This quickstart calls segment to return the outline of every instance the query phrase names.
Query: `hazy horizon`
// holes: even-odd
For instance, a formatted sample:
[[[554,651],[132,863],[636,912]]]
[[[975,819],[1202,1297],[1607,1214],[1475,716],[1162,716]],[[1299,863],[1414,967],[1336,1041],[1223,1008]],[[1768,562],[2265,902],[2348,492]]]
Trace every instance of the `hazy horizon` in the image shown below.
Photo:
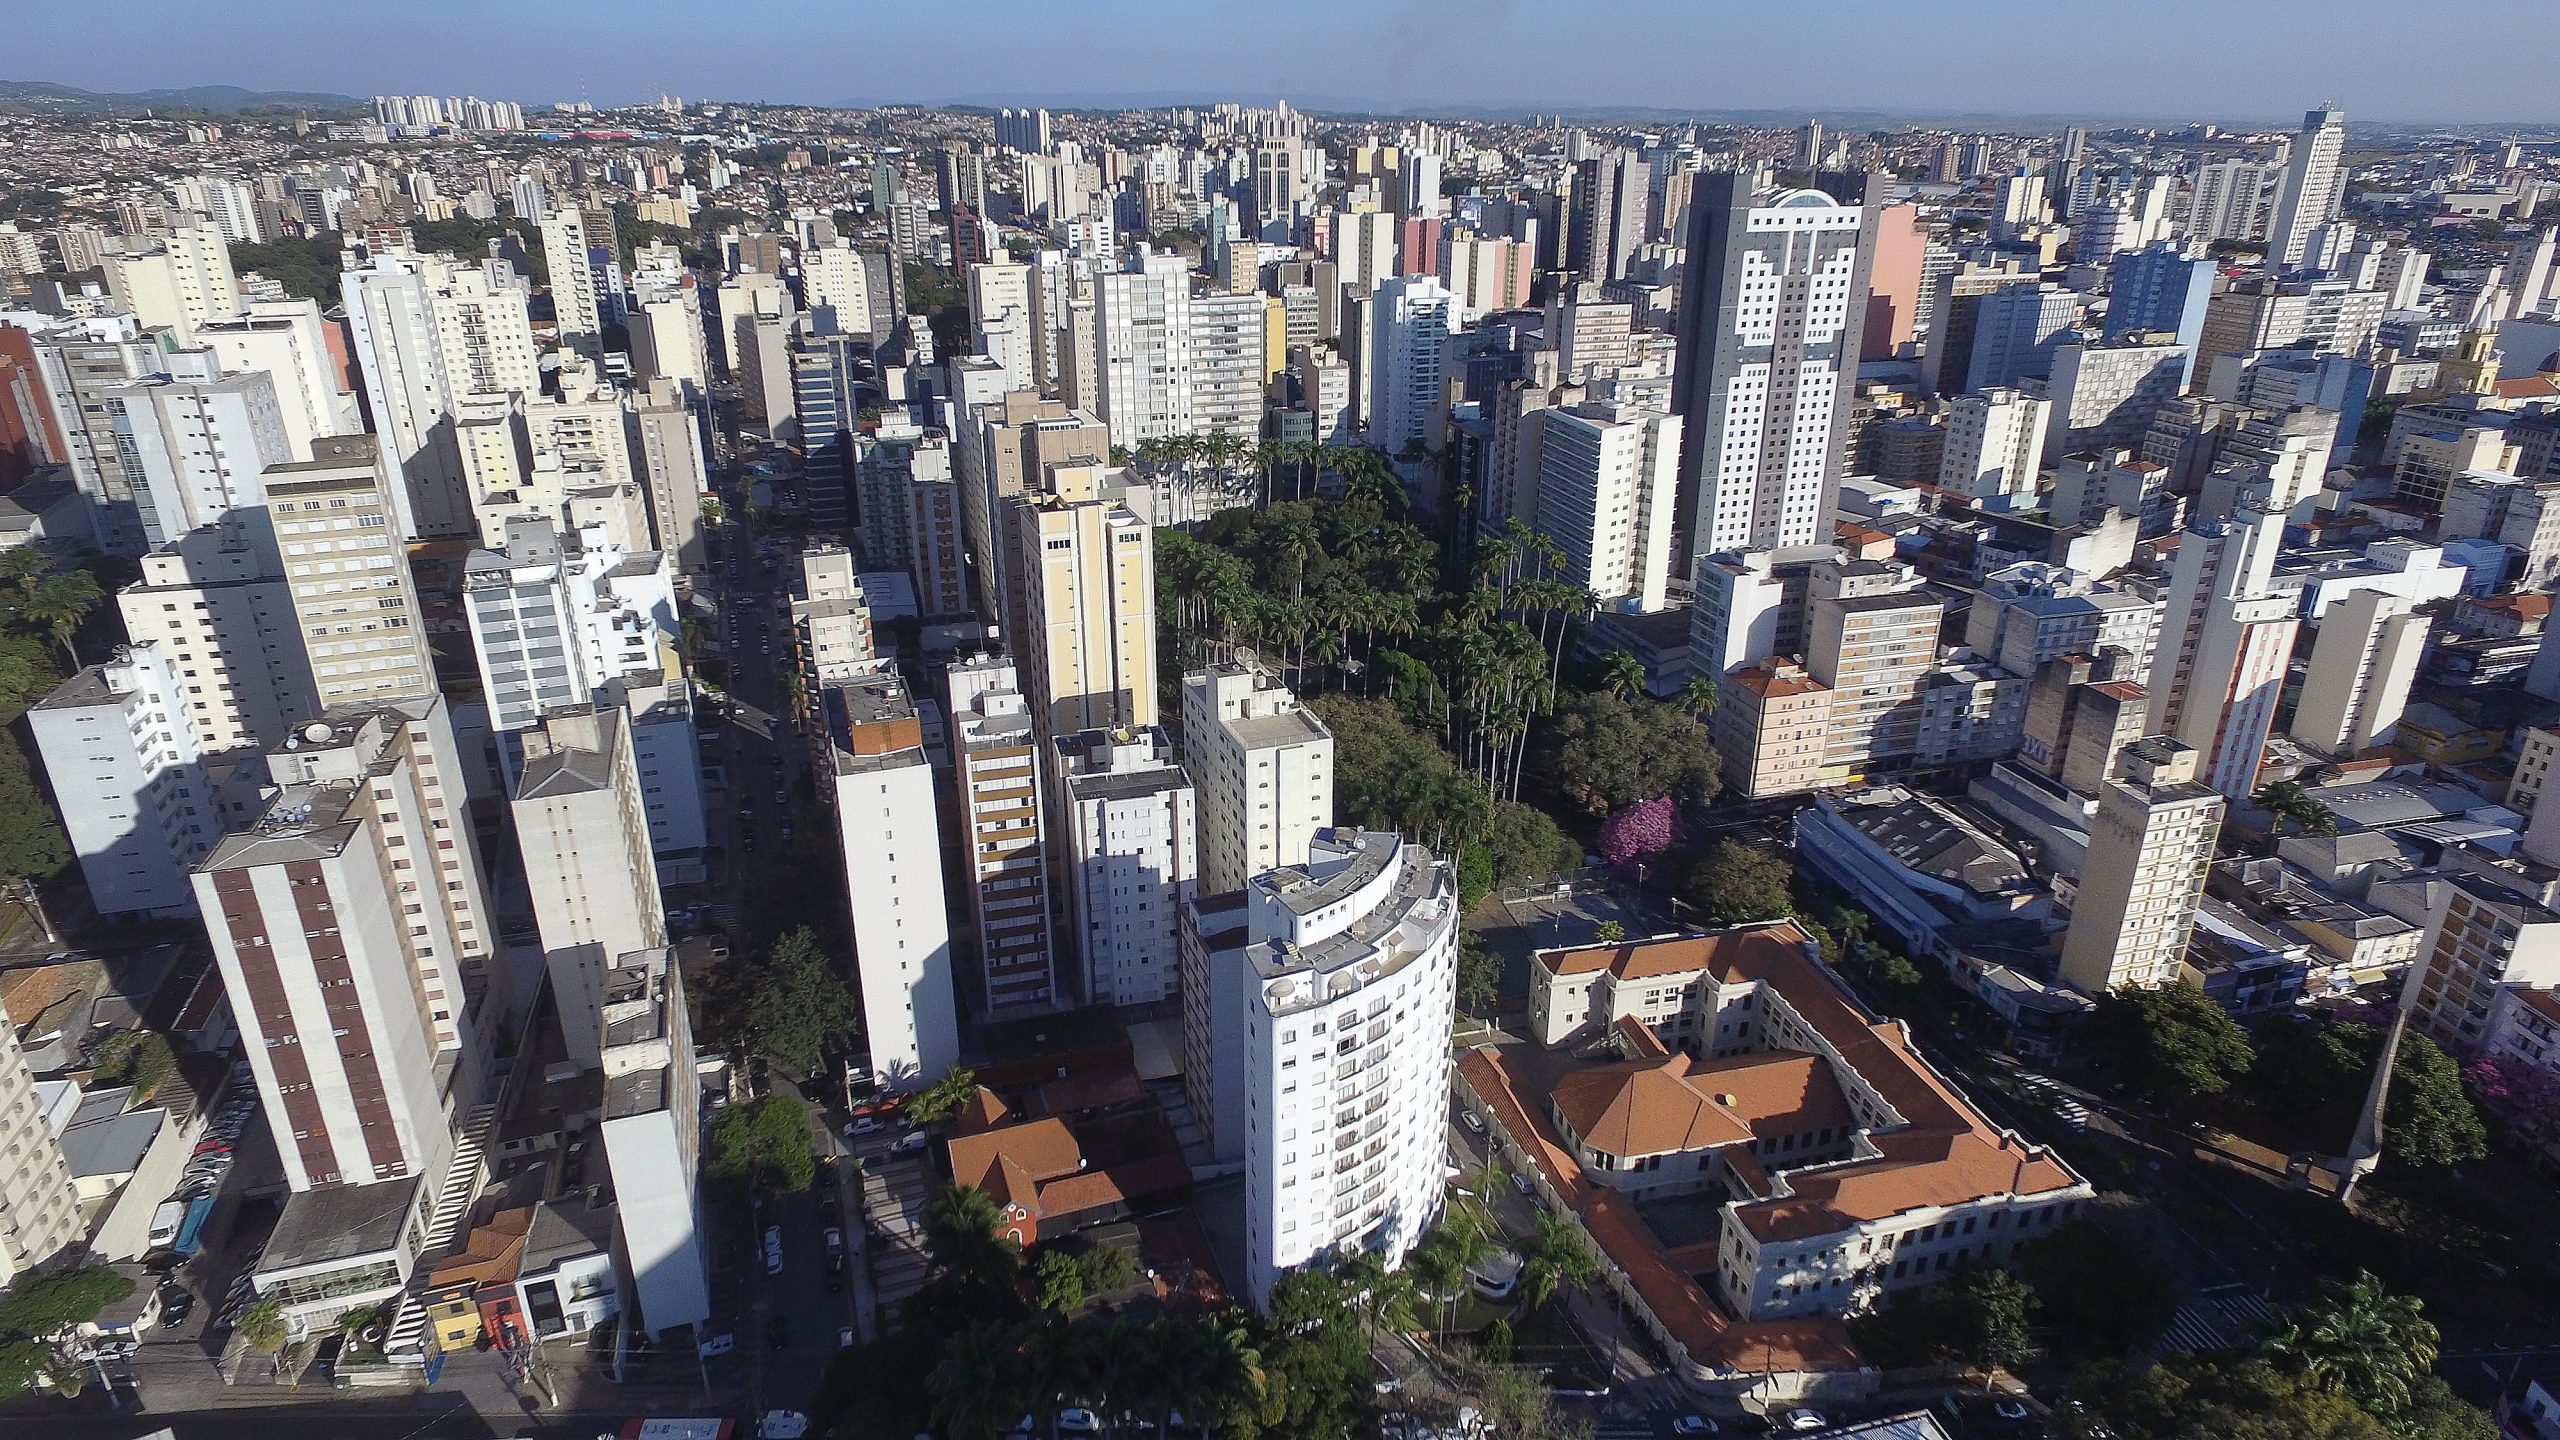
[[[2015,0],[1814,0],[1790,6],[1685,6],[1663,0],[1591,0],[1545,9],[1511,0],[1409,0],[1377,6],[1318,0],[1281,14],[1225,3],[1174,12],[1126,0],[1048,6],[997,0],[977,8],[964,32],[914,9],[860,3],[817,12],[776,0],[734,0],[708,29],[702,9],[654,0],[564,0],[539,10],[457,0],[432,10],[305,0],[256,0],[222,13],[169,0],[123,0],[86,7],[52,7],[15,16],[10,77],[119,92],[210,85],[314,92],[476,94],[536,105],[585,98],[606,106],[646,101],[664,90],[693,98],[817,105],[1046,103],[1059,108],[1283,97],[1312,109],[1818,113],[2282,124],[2332,99],[2356,122],[2560,126],[2560,92],[2547,67],[2560,48],[2560,6],[2468,0],[2424,4],[2174,0],[2055,18],[2054,7]]]

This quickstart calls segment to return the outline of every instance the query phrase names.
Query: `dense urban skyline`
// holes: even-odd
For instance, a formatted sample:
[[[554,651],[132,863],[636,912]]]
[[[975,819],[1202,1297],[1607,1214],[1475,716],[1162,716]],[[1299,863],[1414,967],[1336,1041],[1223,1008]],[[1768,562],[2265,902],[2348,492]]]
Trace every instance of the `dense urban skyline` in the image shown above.
[[[1039,103],[1086,107],[1286,98],[1306,108],[1425,112],[1433,109],[1783,111],[2277,122],[2287,117],[2283,96],[2337,97],[2363,119],[2403,123],[2560,124],[2560,95],[2544,59],[2560,49],[2560,10],[2504,0],[2458,0],[2424,7],[2425,24],[2386,0],[2316,5],[2257,0],[2075,8],[2067,14],[2012,0],[1913,6],[1870,0],[1727,8],[1610,0],[1577,7],[1569,33],[1526,4],[1420,0],[1378,6],[1328,0],[1273,14],[1232,3],[1168,10],[1127,1],[1001,8],[957,45],[939,15],[897,6],[804,7],[752,0],[709,14],[688,7],[579,0],[529,11],[481,0],[441,6],[431,27],[410,7],[271,0],[229,14],[213,34],[178,0],[134,0],[111,7],[50,7],[13,17],[11,76],[114,91],[227,82],[262,89],[506,94],[529,104],[586,97],[600,104],[640,102],[666,92],[720,99],[811,104]],[[2088,84],[2100,56],[2112,73],[2142,76],[2139,87]],[[2216,33],[2282,37],[2268,46],[2200,43]]]

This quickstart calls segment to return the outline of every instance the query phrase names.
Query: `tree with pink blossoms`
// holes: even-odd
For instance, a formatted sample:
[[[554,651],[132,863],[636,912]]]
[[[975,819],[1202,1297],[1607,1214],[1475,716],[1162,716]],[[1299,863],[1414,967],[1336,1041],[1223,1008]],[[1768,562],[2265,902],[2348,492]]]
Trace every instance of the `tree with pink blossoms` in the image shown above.
[[[1598,830],[1597,851],[1609,865],[1625,872],[1666,851],[1679,842],[1681,827],[1677,805],[1669,796],[1661,796],[1617,808],[1605,818]]]
[[[2508,1057],[2487,1056],[2462,1067],[2462,1077],[2480,1109],[2528,1144],[2540,1142],[2560,1131],[2560,1076],[2551,1068]]]

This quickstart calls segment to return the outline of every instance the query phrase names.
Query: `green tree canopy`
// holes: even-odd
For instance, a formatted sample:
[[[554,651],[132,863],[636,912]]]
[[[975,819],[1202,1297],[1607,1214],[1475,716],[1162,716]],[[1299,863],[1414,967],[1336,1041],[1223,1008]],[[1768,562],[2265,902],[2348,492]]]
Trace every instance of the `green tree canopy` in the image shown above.
[[[2340,1153],[2352,1138],[2387,1031],[2365,1022],[2292,1020],[2266,1027],[2251,1076],[2252,1089],[2271,1114],[2302,1131],[2306,1144],[2327,1153]],[[2384,1116],[2385,1155],[2396,1162],[2431,1169],[2477,1159],[2486,1152],[2486,1129],[2461,1082],[2460,1070],[2434,1040],[2409,1030],[2397,1051]]]
[[[1792,868],[1785,856],[1775,849],[1728,838],[1718,842],[1691,868],[1686,893],[1711,925],[1728,926],[1787,918],[1793,913]]]
[[[964,1068],[955,1068],[931,1085],[909,1097],[901,1109],[907,1118],[920,1125],[945,1125],[975,1098],[978,1086],[974,1071]]]
[[[806,1112],[798,1100],[776,1095],[722,1108],[713,1119],[706,1170],[713,1178],[741,1186],[752,1185],[775,1192],[795,1192],[807,1189],[815,1178],[815,1153]]]
[[[97,1078],[107,1084],[130,1086],[134,1105],[145,1103],[177,1072],[177,1056],[166,1038],[150,1030],[132,1030],[118,1033],[102,1045],[97,1056]]]
[[[738,1012],[744,1046],[797,1080],[818,1073],[825,1047],[845,1041],[856,1032],[856,1008],[852,996],[823,953],[813,932],[805,927],[781,935],[761,962],[748,966],[740,976]]]
[[[2181,1109],[2220,1094],[2247,1073],[2254,1059],[2246,1032],[2197,986],[2179,984],[2152,989],[2126,987],[2101,998],[2079,1034],[2092,1061],[2116,1080],[2156,1102]]]
[[[1532,771],[1558,798],[1596,817],[1624,805],[1666,795],[1685,800],[1712,800],[1717,790],[1718,761],[1704,725],[1677,706],[1603,692],[1574,697],[1549,717],[1536,739],[1537,762]]]
[[[2082,1220],[2019,1247],[2012,1261],[2016,1272],[2035,1294],[2040,1331],[2056,1354],[2094,1359],[2129,1355],[2155,1340],[2173,1320],[2180,1297],[2172,1276],[2154,1257],[2091,1221]]]
[[[2284,1330],[2267,1340],[2263,1353],[2278,1366],[2318,1390],[2346,1398],[2377,1418],[2394,1422],[2410,1413],[2418,1380],[2429,1372],[2439,1355],[2441,1338],[2416,1297],[2392,1293],[2370,1272],[2360,1272],[2350,1280],[2331,1283],[2320,1298],[2298,1309]]]

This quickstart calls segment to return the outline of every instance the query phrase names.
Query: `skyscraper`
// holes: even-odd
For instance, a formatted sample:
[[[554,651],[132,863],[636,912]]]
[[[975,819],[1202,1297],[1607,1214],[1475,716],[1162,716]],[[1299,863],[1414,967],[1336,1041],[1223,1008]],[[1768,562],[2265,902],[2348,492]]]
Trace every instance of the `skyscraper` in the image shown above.
[[[569,205],[542,219],[540,228],[560,344],[585,353],[594,353],[601,345],[603,314],[589,252],[589,239],[582,210]]]
[[[2284,173],[2272,221],[2268,251],[2269,266],[2280,269],[2302,265],[2314,230],[2339,215],[2344,197],[2344,174],[2339,163],[2343,146],[2343,112],[2331,104],[2307,112]]]
[[[1457,328],[1456,299],[1435,275],[1398,275],[1379,284],[1367,317],[1365,378],[1368,395],[1368,442],[1392,457],[1401,457],[1409,445],[1434,443],[1446,414],[1445,378],[1449,338]]]
[[[1672,565],[1671,534],[1677,503],[1676,479],[1681,420],[1627,402],[1593,402],[1543,413],[1536,497],[1536,529],[1563,550],[1566,580],[1586,587],[1604,607],[1647,613],[1666,609]]]
[[[584,1068],[603,1063],[606,974],[627,955],[667,945],[666,928],[629,722],[619,706],[578,704],[554,708],[520,736],[524,753],[511,798],[513,822],[558,1018],[569,1056]]]
[[[951,947],[933,769],[926,753],[921,723],[896,672],[886,671],[821,691],[815,707],[825,738],[829,783],[849,900],[857,987],[872,1072],[883,1083],[897,1090],[916,1090],[940,1078],[959,1058]]]
[[[2231,519],[2202,521],[2184,534],[2175,554],[2159,642],[2146,688],[2152,698],[2155,728],[2198,753],[2197,774],[2201,782],[2233,800],[2252,794],[2299,623],[2295,599],[2269,584],[2282,540],[2283,514],[2269,511],[2264,487],[2245,490]]]
[[[1626,150],[1615,150],[1579,162],[1575,176],[1567,265],[1585,280],[1602,283],[1624,278],[1630,258],[1645,241],[1651,188],[1651,168],[1639,153]]]
[[[1015,497],[1011,530],[1017,543],[1010,577],[1018,589],[1015,638],[1024,687],[1043,738],[1085,729],[1155,724],[1157,687],[1153,529],[1126,504],[1117,472],[1091,463],[1051,467],[1045,492]]]
[[[2224,797],[2199,782],[2199,752],[2169,737],[2156,734],[2125,747],[2118,760],[2120,778],[2106,784],[2101,796],[2061,958],[2062,981],[2085,994],[2100,995],[2125,986],[2157,988],[2178,978],[2226,806]]]
[[[1789,547],[1815,543],[1824,533],[1866,314],[1869,256],[1865,238],[1875,230],[1878,186],[1864,176],[1843,177],[1833,193],[1813,188],[1755,195],[1743,174],[1703,175],[1692,194],[1687,276],[1681,302],[1673,408],[1683,421],[1680,508],[1674,554]]]
[[[1453,867],[1393,833],[1331,829],[1314,838],[1305,861],[1257,875],[1248,891],[1242,1052],[1217,1058],[1247,1071],[1245,1237],[1248,1293],[1265,1310],[1279,1275],[1344,1248],[1373,1250],[1393,1266],[1437,1217],[1442,1198],[1450,1058],[1446,1038],[1454,1001],[1458,914]]]
[[[1054,744],[1061,821],[1057,838],[1089,1004],[1135,1006],[1159,1003],[1177,992],[1180,916],[1194,894],[1198,863],[1194,787],[1160,728],[1091,730],[1060,736]]]
[[[2360,590],[2331,605],[2320,622],[2290,734],[2334,757],[2351,757],[2388,740],[2405,708],[2428,637],[2431,619],[2419,611],[2420,601],[2379,590]]]
[[[1183,677],[1185,761],[1199,792],[1200,892],[1206,896],[1238,890],[1254,875],[1303,860],[1315,833],[1333,823],[1333,736],[1320,719],[1256,661],[1215,665]]]
[[[1056,1008],[1058,1001],[1048,884],[1049,851],[1039,750],[1029,703],[1021,692],[1013,663],[999,654],[954,662],[947,671],[947,707],[967,868],[958,875],[966,884],[980,992],[989,1015],[1002,1017]]]

